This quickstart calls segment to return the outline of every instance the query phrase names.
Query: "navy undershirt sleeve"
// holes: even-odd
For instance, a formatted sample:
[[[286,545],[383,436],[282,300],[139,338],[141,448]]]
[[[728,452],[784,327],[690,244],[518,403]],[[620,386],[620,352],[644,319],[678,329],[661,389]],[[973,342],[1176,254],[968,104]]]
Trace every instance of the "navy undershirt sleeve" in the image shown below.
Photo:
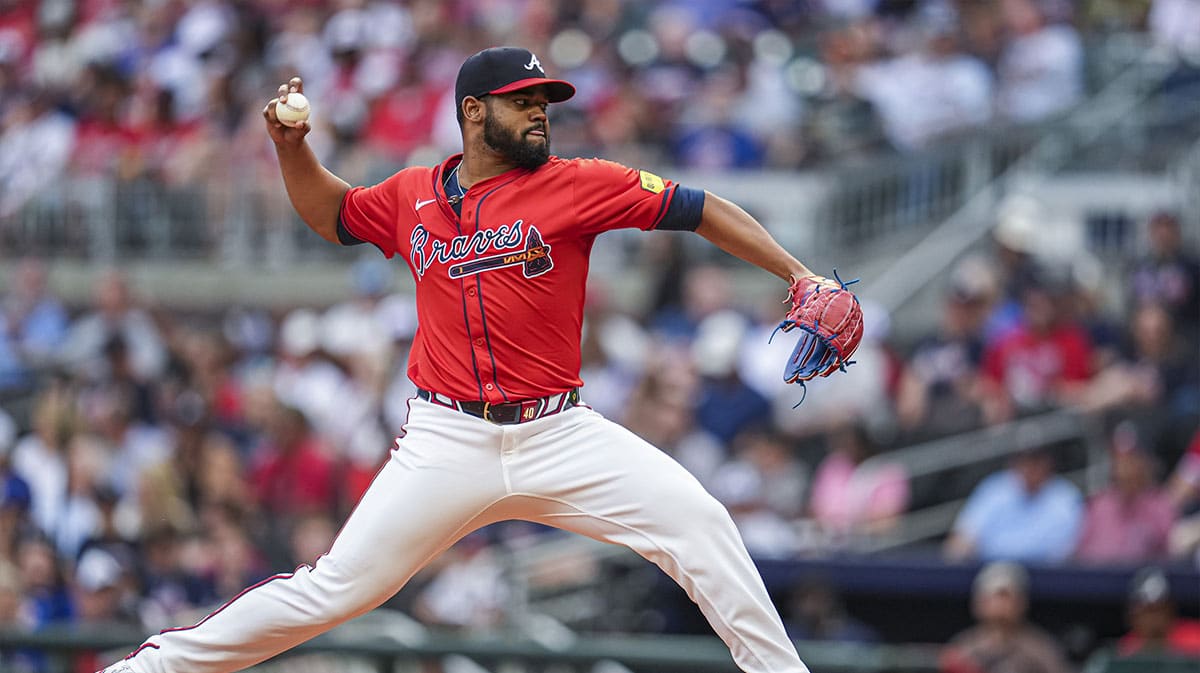
[[[347,246],[363,244],[365,242],[352,235],[345,226],[341,217],[339,215],[337,223],[337,237],[340,244],[344,246]]]
[[[688,231],[695,231],[700,224],[705,200],[705,194],[704,190],[680,186],[676,186],[674,195],[670,205],[656,229],[661,230]]]

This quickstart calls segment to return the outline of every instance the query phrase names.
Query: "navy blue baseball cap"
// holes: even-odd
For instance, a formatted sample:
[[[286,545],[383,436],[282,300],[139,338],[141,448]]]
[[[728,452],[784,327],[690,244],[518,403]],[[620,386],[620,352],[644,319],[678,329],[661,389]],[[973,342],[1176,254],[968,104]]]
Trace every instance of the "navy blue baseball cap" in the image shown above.
[[[466,59],[459,71],[456,82],[456,103],[459,110],[463,100],[468,96],[478,97],[489,94],[501,94],[539,85],[545,85],[551,103],[557,103],[570,99],[575,93],[575,87],[566,81],[548,78],[537,56],[528,50],[516,47],[495,47],[480,51]]]

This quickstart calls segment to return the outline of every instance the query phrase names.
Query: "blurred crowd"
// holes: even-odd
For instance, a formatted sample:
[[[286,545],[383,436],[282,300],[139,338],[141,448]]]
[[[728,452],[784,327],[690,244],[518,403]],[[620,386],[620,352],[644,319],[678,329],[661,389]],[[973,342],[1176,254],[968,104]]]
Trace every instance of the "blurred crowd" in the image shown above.
[[[459,142],[449,92],[460,60],[483,44],[517,43],[534,48],[550,72],[575,81],[580,94],[553,117],[556,152],[695,168],[803,167],[826,159],[905,151],[996,122],[1034,123],[1069,110],[1085,92],[1084,37],[1097,31],[1148,27],[1163,45],[1191,58],[1200,53],[1200,12],[1194,2],[875,1],[536,2],[137,0],[0,0],[0,221],[64,175],[182,190],[196,184],[274,184],[277,173],[259,114],[278,83],[299,72],[315,105],[314,144],[328,163],[353,182],[370,181],[403,164],[434,161]],[[813,382],[804,400],[778,376],[791,345],[769,338],[780,316],[777,296],[753,305],[734,295],[728,269],[690,261],[676,238],[658,237],[643,250],[659,274],[646,313],[629,316],[599,283],[589,288],[584,340],[584,401],[673,455],[730,509],[754,555],[764,558],[869,549],[895,532],[903,514],[931,502],[891,449],[1064,408],[1088,414],[1102,425],[1110,484],[1091,493],[1062,476],[1062,450],[1035,438],[975,486],[939,553],[951,560],[1097,564],[1200,563],[1200,363],[1200,262],[1172,211],[1139,222],[1126,259],[1049,261],[1037,257],[1037,208],[1016,200],[1001,210],[989,249],[960,261],[942,291],[940,323],[916,341],[893,339],[885,311],[870,306],[858,361],[846,374]],[[0,625],[119,624],[154,630],[194,620],[256,580],[318,557],[388,454],[415,390],[403,374],[416,323],[411,295],[396,292],[392,266],[370,257],[352,267],[354,295],[338,305],[275,311],[232,305],[219,315],[146,304],[119,269],[102,275],[87,306],[65,306],[48,282],[44,260],[28,259],[8,270],[0,317]],[[502,557],[546,532],[517,522],[472,535],[419,576],[396,604],[429,624],[484,628],[501,622],[510,606]],[[815,587],[785,611],[797,633],[860,632],[831,611],[836,601]],[[979,580],[977,590],[1026,590],[1020,572],[1007,567]],[[36,653],[16,654],[4,670],[40,670]],[[1015,624],[1019,600],[988,613]],[[217,227],[225,204],[209,202],[206,210]],[[280,189],[271,207],[287,210]]]
[[[908,345],[889,338],[886,313],[868,303],[866,334],[855,365],[838,377],[811,382],[806,397],[778,375],[791,345],[768,341],[780,311],[773,296],[756,306],[738,300],[725,267],[688,263],[680,238],[663,237],[650,310],[640,317],[618,310],[602,282],[589,288],[583,347],[584,401],[673,455],[730,509],[753,554],[766,559],[869,549],[892,532],[918,499],[904,462],[888,458],[891,449],[1061,408],[1089,414],[1103,425],[1110,485],[1090,493],[1062,475],[1056,445],[1025,440],[1006,465],[972,487],[943,549],[946,558],[1090,564],[1200,563],[1199,314],[1200,266],[1172,212],[1160,212],[1138,225],[1147,246],[1141,255],[1099,268],[1054,269],[1029,252],[1020,208],[1003,209],[988,251],[961,260],[945,286],[941,321],[934,331]],[[0,416],[0,622],[36,627],[60,621],[123,623],[154,629],[185,622],[259,578],[317,558],[388,454],[415,390],[403,371],[416,326],[412,296],[393,291],[392,265],[371,255],[352,266],[353,296],[336,305],[275,312],[235,306],[217,315],[144,305],[120,270],[102,275],[89,306],[66,308],[49,286],[43,261],[28,258],[12,270],[0,317],[0,393],[13,411]],[[417,578],[396,604],[429,624],[484,628],[502,623],[510,606],[503,557],[547,532],[515,522],[474,534]],[[1117,308],[1090,292],[1118,292]]]
[[[979,0],[716,0],[644,3],[621,0],[534,1],[348,0],[0,0],[0,217],[11,215],[41,189],[52,188],[66,175],[85,186],[89,178],[116,176],[124,187],[178,192],[201,183],[216,192],[205,205],[216,222],[230,205],[215,187],[257,184],[275,178],[271,152],[258,115],[278,84],[299,73],[315,108],[313,142],[323,160],[351,182],[369,182],[404,164],[429,163],[459,146],[451,91],[457,67],[481,45],[516,43],[534,50],[551,73],[573,80],[580,93],[554,114],[554,147],[559,155],[601,155],[628,164],[707,168],[801,167],[841,158],[920,148],[938,139],[994,124],[1027,123],[1050,119],[1078,104],[1087,87],[1084,36],[1147,29],[1163,47],[1199,60],[1200,13],[1189,0],[1132,1]]]
[[[1055,636],[1029,619],[1030,577],[1023,565],[1009,561],[995,561],[984,566],[975,577],[972,588],[971,609],[976,623],[955,636],[940,653],[939,673],[1069,673],[1074,670],[1067,651]],[[1105,657],[1128,660],[1133,671],[1188,671],[1200,658],[1200,621],[1179,617],[1179,601],[1174,598],[1169,577],[1161,568],[1150,566],[1138,570],[1131,579],[1125,605],[1128,630]]]

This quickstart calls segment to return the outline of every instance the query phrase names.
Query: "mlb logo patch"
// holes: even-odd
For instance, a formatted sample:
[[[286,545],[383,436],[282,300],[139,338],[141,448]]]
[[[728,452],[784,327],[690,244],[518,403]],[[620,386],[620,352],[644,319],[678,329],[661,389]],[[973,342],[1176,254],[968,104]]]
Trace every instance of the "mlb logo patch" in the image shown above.
[[[655,194],[661,193],[665,188],[664,181],[658,176],[643,170],[639,172],[641,185],[642,189]]]

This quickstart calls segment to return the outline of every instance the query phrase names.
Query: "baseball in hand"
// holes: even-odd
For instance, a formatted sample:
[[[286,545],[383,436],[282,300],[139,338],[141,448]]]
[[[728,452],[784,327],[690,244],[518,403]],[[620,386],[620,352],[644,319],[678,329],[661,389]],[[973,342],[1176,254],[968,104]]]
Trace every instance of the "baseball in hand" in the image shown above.
[[[285,102],[277,102],[275,111],[278,121],[287,127],[293,127],[300,123],[308,120],[310,113],[310,108],[308,100],[303,94],[293,92],[287,94]]]

